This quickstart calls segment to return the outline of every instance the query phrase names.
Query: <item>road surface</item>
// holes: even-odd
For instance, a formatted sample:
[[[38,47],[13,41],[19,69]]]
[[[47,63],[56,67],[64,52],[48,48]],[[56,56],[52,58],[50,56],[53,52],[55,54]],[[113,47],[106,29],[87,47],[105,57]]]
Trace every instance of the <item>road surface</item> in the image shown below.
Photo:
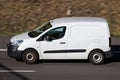
[[[9,36],[4,36],[6,37],[1,36],[0,39],[0,50],[1,48],[0,55],[0,80],[120,80],[120,45],[120,38],[112,38],[112,48],[113,56],[110,61],[109,59],[104,65],[93,65],[87,61],[80,60],[62,61],[39,61],[39,63],[34,65],[25,64],[24,62],[19,62],[13,59],[8,57],[6,51],[6,45],[8,41],[9,43]]]

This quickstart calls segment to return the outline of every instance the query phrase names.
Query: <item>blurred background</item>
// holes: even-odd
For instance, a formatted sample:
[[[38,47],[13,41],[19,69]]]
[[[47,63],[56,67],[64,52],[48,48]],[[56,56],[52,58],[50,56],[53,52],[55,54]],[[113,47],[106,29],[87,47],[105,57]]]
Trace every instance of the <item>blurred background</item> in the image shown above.
[[[0,0],[0,35],[13,35],[27,31],[30,31],[41,25],[43,23],[49,20],[56,18],[71,16],[86,17],[101,17],[106,18],[109,23],[109,24],[111,31],[111,35],[114,36],[120,36],[120,0]]]

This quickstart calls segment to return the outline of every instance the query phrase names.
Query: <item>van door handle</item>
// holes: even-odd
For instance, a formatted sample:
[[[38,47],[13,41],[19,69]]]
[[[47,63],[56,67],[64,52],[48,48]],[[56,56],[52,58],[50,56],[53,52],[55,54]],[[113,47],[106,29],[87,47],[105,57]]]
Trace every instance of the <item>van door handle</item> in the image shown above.
[[[65,42],[60,42],[60,44],[65,44]]]

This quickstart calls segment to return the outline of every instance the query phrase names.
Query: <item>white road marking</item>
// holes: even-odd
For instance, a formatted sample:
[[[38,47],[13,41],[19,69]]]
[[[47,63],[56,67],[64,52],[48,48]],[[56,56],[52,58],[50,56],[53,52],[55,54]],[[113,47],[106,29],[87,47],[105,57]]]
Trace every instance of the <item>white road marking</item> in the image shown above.
[[[7,49],[0,49],[0,51],[5,51],[6,53]]]
[[[37,72],[34,70],[0,70],[0,73],[6,72],[4,73],[11,72],[18,72],[22,73],[26,73],[30,72],[28,73]]]

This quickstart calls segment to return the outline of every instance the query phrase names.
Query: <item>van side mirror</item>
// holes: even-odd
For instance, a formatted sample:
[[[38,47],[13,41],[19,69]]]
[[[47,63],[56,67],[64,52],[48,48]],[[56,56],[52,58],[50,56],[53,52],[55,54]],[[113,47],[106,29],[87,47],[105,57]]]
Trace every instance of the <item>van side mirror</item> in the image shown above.
[[[52,41],[53,40],[52,37],[48,36],[46,36],[45,39],[47,41]]]

